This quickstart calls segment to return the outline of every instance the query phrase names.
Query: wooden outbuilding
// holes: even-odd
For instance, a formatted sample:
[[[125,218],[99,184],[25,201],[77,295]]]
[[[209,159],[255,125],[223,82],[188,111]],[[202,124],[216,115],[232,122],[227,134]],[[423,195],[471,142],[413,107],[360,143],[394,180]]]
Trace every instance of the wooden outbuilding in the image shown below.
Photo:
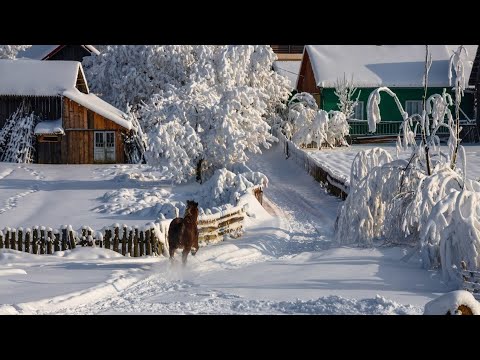
[[[129,134],[132,127],[127,115],[90,92],[81,63],[74,61],[0,60],[0,128],[4,126],[5,122],[23,102],[43,120],[34,128],[37,139],[36,152],[36,162],[48,164],[82,164],[105,163],[125,163],[124,144],[125,137]]]

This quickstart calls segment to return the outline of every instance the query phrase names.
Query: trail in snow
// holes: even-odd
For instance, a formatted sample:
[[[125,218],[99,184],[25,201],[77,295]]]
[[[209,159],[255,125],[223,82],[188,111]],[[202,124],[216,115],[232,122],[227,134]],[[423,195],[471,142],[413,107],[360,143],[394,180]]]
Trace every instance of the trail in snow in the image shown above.
[[[15,195],[11,196],[4,200],[4,204],[2,208],[0,208],[0,215],[18,206],[18,201],[23,198],[33,193],[37,192],[39,190],[38,185],[35,184],[29,188],[29,190],[16,193]],[[0,180],[7,177],[16,171],[22,169],[37,180],[42,180],[46,177],[43,174],[25,166],[19,166],[15,169],[7,169],[0,173]]]
[[[283,160],[280,147],[275,144],[273,149],[251,158],[248,165],[255,171],[265,172],[269,179],[269,186],[263,191],[266,197],[273,202],[287,220],[290,237],[279,255],[291,255],[306,251],[316,251],[325,249],[330,246],[336,217],[336,210],[342,201],[329,195],[323,187],[305,172],[291,159]]]

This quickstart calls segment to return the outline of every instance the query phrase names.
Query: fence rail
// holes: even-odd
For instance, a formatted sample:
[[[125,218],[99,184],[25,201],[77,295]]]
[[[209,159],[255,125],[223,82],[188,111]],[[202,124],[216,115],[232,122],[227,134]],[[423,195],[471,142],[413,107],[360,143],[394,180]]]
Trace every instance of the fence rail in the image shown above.
[[[480,271],[474,270],[468,270],[464,261],[461,261],[461,268],[459,271],[463,281],[463,290],[471,292],[474,297],[478,300],[480,300]]]

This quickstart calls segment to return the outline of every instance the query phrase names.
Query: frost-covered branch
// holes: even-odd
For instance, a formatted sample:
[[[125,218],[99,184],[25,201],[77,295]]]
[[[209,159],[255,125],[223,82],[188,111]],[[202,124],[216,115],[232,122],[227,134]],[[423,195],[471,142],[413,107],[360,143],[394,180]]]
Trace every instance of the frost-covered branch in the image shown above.
[[[355,111],[361,91],[358,92],[357,98],[353,101],[353,97],[357,89],[353,84],[353,78],[349,81],[346,79],[345,74],[343,80],[337,79],[335,86],[335,95],[339,98],[339,102],[337,105],[340,111],[344,114],[347,119],[349,119],[354,115]]]

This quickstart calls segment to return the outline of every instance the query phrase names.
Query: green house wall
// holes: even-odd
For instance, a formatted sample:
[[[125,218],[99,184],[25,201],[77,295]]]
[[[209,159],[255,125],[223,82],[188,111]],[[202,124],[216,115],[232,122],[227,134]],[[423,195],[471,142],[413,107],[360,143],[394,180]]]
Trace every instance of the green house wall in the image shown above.
[[[384,92],[381,93],[380,111],[382,122],[397,121],[401,121],[402,118],[393,98]],[[396,94],[404,108],[406,100],[423,100],[424,88],[390,88]],[[335,89],[331,88],[322,88],[319,107],[327,111],[334,110],[338,110],[338,98],[334,93]],[[470,119],[474,119],[474,98],[472,93],[465,93],[462,101],[461,108]],[[363,110],[364,120],[367,120],[367,111],[366,107],[369,95],[377,88],[358,88],[354,97],[356,98],[358,91],[361,91],[358,101],[363,101],[364,108]],[[378,128],[377,134],[397,133],[398,126],[384,126]],[[365,134],[369,131],[366,123],[351,129],[351,135]],[[438,93],[442,94],[444,88],[432,88],[428,88],[427,96]],[[451,94],[453,100],[455,95],[450,88],[446,91]],[[460,119],[465,117],[460,113]],[[455,107],[451,107],[452,113]]]

